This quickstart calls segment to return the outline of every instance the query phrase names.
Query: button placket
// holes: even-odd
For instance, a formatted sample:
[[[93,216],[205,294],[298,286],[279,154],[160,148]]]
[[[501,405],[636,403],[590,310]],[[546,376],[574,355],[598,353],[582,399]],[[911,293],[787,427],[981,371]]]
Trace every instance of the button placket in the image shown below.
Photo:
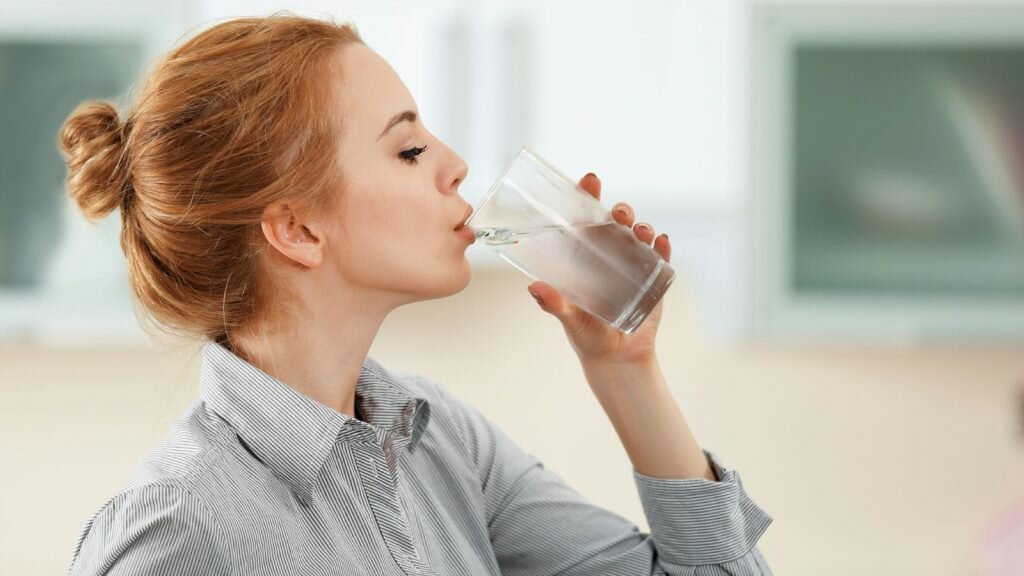
[[[366,483],[364,487],[370,506],[387,547],[396,562],[407,574],[428,575],[434,574],[422,558],[413,540],[411,522],[402,502],[397,481],[397,465],[392,469],[388,462],[385,449],[379,444],[361,443],[353,452],[359,461],[361,470],[365,472],[363,476]],[[382,443],[388,445],[390,440]]]

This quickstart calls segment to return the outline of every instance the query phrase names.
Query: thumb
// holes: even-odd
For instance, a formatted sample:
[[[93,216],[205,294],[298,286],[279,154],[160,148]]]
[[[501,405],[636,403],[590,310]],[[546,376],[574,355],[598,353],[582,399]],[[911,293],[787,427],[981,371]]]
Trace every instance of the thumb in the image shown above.
[[[556,288],[545,282],[541,281],[537,281],[529,285],[528,290],[538,303],[542,310],[551,314],[560,320],[564,323],[571,321],[577,312],[577,308],[563,297]]]

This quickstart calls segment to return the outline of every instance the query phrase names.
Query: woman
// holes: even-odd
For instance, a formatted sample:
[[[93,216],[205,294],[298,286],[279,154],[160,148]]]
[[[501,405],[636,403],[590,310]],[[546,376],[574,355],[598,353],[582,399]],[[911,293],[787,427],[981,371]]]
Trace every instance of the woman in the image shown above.
[[[661,375],[654,346],[660,308],[632,336],[624,335],[565,301],[552,286],[537,281],[529,287],[543,310],[560,319],[588,380],[628,451],[652,534],[588,502],[474,409],[428,378],[389,371],[366,355],[386,314],[402,305],[457,294],[472,278],[464,253],[470,241],[455,229],[467,220],[471,208],[457,193],[468,166],[420,122],[412,96],[390,66],[364,44],[353,27],[287,15],[226,21],[187,41],[159,62],[124,121],[108,103],[87,103],[71,114],[60,139],[69,167],[68,192],[90,220],[121,209],[123,244],[135,296],[157,325],[204,340],[200,397],[128,483],[88,521],[76,548],[71,574],[599,574],[770,574],[755,544],[772,520],[745,495],[738,475],[696,444]],[[635,219],[628,205],[613,216],[668,260],[670,241]],[[589,173],[580,184],[597,197],[601,183]]]

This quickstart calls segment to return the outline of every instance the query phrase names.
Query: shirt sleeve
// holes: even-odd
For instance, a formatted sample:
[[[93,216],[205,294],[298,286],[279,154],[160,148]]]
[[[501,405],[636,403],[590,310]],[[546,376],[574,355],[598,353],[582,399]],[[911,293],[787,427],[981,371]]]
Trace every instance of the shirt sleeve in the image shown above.
[[[641,574],[679,576],[746,575],[772,575],[767,563],[755,544],[773,520],[746,495],[737,472],[725,468],[712,453],[704,451],[721,482],[700,479],[660,479],[633,473],[651,533],[646,533],[624,518],[589,502],[534,456],[523,450],[478,410],[451,395],[444,394],[454,417],[460,419],[466,448],[480,475],[491,542],[502,573],[507,576],[576,575],[636,576]]]
[[[721,566],[722,570],[697,572],[701,574],[767,574],[771,573],[755,544],[771,523],[773,519],[751,499],[744,489],[738,472],[726,467],[714,453],[704,449],[704,453],[718,481],[714,482],[702,478],[686,479],[662,479],[643,475],[634,469],[633,474],[647,520],[658,551],[665,558],[682,566]]]
[[[230,575],[232,570],[224,538],[215,518],[205,505],[183,488],[169,485],[147,485],[128,490],[115,496],[88,521],[79,539],[69,572],[70,576],[117,575]]]

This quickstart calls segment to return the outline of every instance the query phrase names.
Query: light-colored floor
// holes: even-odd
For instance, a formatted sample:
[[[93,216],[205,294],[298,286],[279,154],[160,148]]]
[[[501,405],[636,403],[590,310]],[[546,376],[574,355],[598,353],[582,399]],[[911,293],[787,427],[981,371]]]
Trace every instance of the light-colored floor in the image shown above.
[[[980,575],[979,547],[986,530],[1012,508],[1024,504],[1024,432],[1015,412],[1024,383],[1024,348],[936,347],[902,349],[721,344],[710,341],[696,321],[686,286],[677,283],[669,293],[658,345],[664,371],[699,441],[740,471],[748,493],[776,519],[759,544],[778,575]],[[8,345],[0,348],[0,570],[6,574],[62,574],[81,525],[114,491],[195,394],[198,369],[196,347],[174,352],[109,348],[53,349]],[[540,311],[526,292],[527,278],[512,272],[476,272],[470,288],[455,297],[400,309],[386,323],[370,354],[388,366],[413,370],[438,380],[478,407],[585,496],[647,528],[623,449],[584,380],[577,361],[556,320]]]

